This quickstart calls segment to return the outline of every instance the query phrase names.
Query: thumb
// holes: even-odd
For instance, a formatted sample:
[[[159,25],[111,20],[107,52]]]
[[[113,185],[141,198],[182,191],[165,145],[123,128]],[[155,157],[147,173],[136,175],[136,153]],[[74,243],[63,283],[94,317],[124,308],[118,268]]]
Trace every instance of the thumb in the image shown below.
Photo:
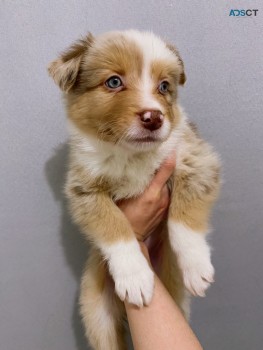
[[[152,186],[159,190],[161,190],[168,180],[173,173],[175,168],[176,163],[175,156],[175,150],[162,164],[152,181],[152,182],[150,186],[151,188]]]

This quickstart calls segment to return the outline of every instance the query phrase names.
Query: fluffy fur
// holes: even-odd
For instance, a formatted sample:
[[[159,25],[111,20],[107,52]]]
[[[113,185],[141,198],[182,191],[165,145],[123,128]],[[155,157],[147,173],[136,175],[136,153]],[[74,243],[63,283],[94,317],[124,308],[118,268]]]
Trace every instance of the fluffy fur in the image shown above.
[[[71,146],[69,167],[66,190],[72,217],[92,244],[92,248],[82,280],[80,300],[81,310],[87,336],[94,349],[112,350],[125,349],[122,321],[124,310],[121,301],[126,298],[132,303],[139,306],[150,303],[153,291],[153,274],[140,250],[131,226],[124,215],[115,204],[116,200],[137,196],[145,190],[162,162],[175,148],[176,152],[176,169],[170,180],[172,191],[168,222],[161,236],[163,250],[160,271],[162,281],[187,317],[189,310],[186,288],[194,295],[204,296],[206,290],[213,281],[214,271],[210,261],[210,249],[205,239],[208,229],[209,214],[219,189],[219,160],[211,147],[200,138],[177,103],[177,88],[186,81],[183,62],[176,48],[151,33],[132,31],[106,33],[95,38],[90,34],[84,39],[76,43],[49,66],[49,73],[65,93]],[[113,75],[121,80],[121,86],[110,88],[108,81]],[[108,270],[114,280],[116,294],[108,288]],[[160,128],[155,124],[147,126],[148,116],[156,116]],[[163,81],[169,87],[164,91],[160,90]]]

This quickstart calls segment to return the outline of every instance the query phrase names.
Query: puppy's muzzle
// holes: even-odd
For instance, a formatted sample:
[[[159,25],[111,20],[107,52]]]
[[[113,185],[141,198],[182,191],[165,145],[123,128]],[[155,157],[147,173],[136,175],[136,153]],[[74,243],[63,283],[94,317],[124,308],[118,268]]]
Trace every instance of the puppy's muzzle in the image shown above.
[[[152,131],[159,129],[162,126],[164,117],[160,110],[149,110],[147,111],[143,111],[140,113],[138,113],[140,120],[142,126],[146,129]]]

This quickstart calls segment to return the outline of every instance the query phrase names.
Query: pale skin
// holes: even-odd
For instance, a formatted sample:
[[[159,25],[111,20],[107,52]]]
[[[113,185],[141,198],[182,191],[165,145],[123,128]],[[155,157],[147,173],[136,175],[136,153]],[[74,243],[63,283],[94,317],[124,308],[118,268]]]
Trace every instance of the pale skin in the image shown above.
[[[153,298],[149,306],[139,308],[124,301],[134,347],[135,350],[158,350],[162,349],[187,350],[201,350],[203,349],[178,307],[155,273],[155,285]],[[175,164],[175,155],[174,154],[164,162],[155,176],[150,185],[142,195],[136,198],[119,202],[118,205],[130,222],[138,240],[140,243],[142,251],[153,270],[149,255],[149,249],[154,245],[155,239],[158,235],[158,229],[161,221],[167,214],[167,210],[169,203],[169,192],[166,183],[174,170]]]

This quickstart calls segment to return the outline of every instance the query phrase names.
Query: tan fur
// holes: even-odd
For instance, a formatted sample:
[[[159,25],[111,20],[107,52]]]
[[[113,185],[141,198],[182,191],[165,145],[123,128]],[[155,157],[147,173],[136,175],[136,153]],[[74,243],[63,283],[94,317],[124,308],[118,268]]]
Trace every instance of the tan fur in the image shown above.
[[[167,43],[167,47],[179,58],[179,61],[181,65],[182,69],[182,71],[180,75],[179,82],[180,85],[184,85],[186,81],[186,77],[184,69],[184,64],[182,59],[179,53],[179,52],[175,46],[169,43]]]
[[[90,344],[94,349],[101,350],[125,350],[124,331],[123,320],[125,316],[124,307],[118,298],[114,293],[113,282],[108,274],[106,264],[97,250],[93,248],[90,253],[88,261],[86,265],[81,284],[80,305],[80,310],[85,328],[86,335],[90,342]]]
[[[218,158],[209,145],[197,136],[196,131],[192,131],[192,127],[185,130],[184,136],[188,143],[188,150],[187,155],[182,157],[182,165],[176,171],[171,203],[170,208],[170,217],[176,221],[186,223],[191,229],[202,232],[206,232],[209,228],[209,215],[213,204],[217,197],[220,185],[219,178],[220,165],[219,164]]]
[[[66,187],[66,194],[69,200],[69,206],[73,218],[89,241],[94,244],[82,279],[80,300],[81,312],[87,336],[94,349],[125,350],[122,321],[125,312],[122,304],[109,286],[105,261],[98,247],[110,245],[121,241],[128,242],[134,239],[132,227],[124,215],[116,205],[114,200],[138,195],[146,188],[160,164],[162,157],[157,148],[147,152],[129,152],[127,156],[119,151],[118,146],[126,136],[138,113],[144,106],[142,105],[143,55],[136,42],[132,40],[132,36],[115,32],[95,38],[90,35],[85,39],[73,46],[49,67],[49,73],[65,93],[68,118],[77,130],[75,135],[71,137],[70,163]],[[217,196],[219,185],[219,163],[216,155],[208,144],[204,142],[184,119],[177,102],[177,86],[185,82],[184,64],[176,48],[166,43],[167,58],[157,59],[150,64],[150,75],[156,86],[151,90],[151,97],[159,103],[170,126],[169,132],[162,142],[166,143],[174,129],[178,131],[177,168],[171,180],[172,192],[169,218],[186,225],[194,231],[203,232],[207,230],[210,210]],[[179,268],[176,255],[171,251],[166,228],[162,235],[162,258],[160,264],[160,276],[167,289],[188,318],[189,312],[188,298],[183,284],[182,273]],[[112,176],[111,170],[106,174],[97,174],[96,155],[92,145],[95,139],[100,140],[102,149],[105,154],[105,144],[109,143],[109,148],[114,146],[126,162],[120,170],[109,168],[118,175]],[[136,172],[131,179],[126,167],[143,167],[158,156],[160,159],[149,172],[146,182],[140,182]],[[109,91],[104,82],[111,76],[118,74],[125,83],[125,87],[120,93]],[[157,86],[164,79],[170,83],[169,92],[163,95],[158,92]],[[134,191],[121,196],[117,194],[129,187],[133,180]],[[105,156],[104,164],[114,164],[114,154]],[[95,148],[101,147],[99,141]],[[88,134],[89,144],[85,141]]]
[[[85,39],[80,40],[74,44],[64,53],[56,60],[51,63],[48,68],[48,71],[50,75],[55,81],[63,91],[67,92],[72,89],[77,79],[79,73],[81,61],[85,53],[90,46],[93,41],[93,37],[90,33]]]
[[[120,239],[127,240],[132,239],[134,235],[133,231],[128,221],[120,209],[115,204],[108,194],[109,190],[106,185],[105,181],[95,183],[94,186],[87,187],[87,179],[78,186],[74,185],[74,178],[81,179],[80,172],[71,171],[69,175],[71,181],[66,192],[67,196],[71,199],[70,204],[70,210],[75,221],[80,227],[84,234],[88,236],[89,240],[93,241],[106,243],[114,243]]]

